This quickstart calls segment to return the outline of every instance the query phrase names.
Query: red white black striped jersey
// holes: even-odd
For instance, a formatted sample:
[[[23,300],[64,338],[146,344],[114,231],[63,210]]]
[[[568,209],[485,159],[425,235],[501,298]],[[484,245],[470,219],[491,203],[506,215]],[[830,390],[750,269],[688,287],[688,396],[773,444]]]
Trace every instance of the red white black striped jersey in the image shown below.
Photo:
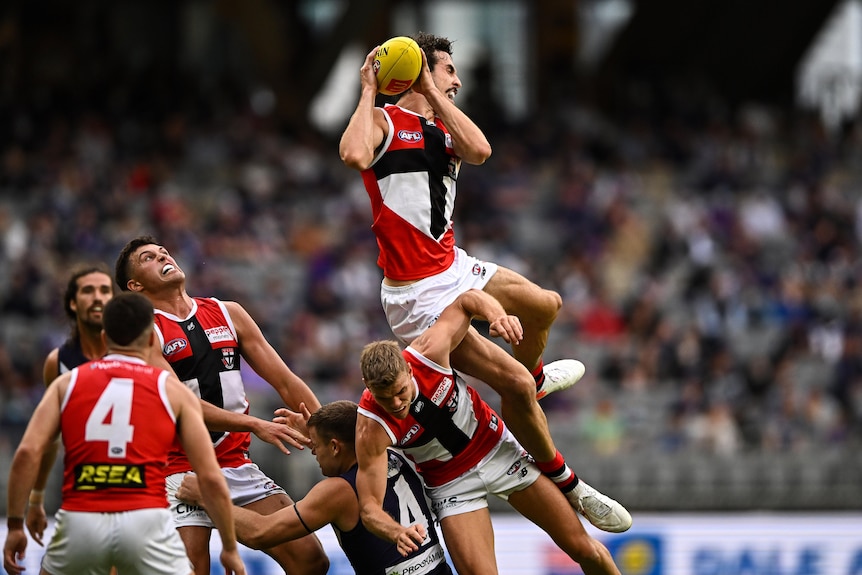
[[[85,363],[71,371],[70,382],[61,404],[61,434],[65,452],[62,497],[62,508],[70,511],[113,512],[167,507],[164,466],[176,436],[176,418],[167,396],[165,386],[168,372],[145,364],[141,359],[120,355],[109,355],[102,359]]]
[[[415,393],[408,416],[403,420],[394,417],[378,405],[367,388],[361,396],[358,413],[376,421],[384,427],[394,447],[401,449],[412,459],[427,485],[436,487],[455,479],[479,463],[499,442],[504,429],[504,423],[490,406],[456,373],[430,360],[409,347],[401,353],[412,367]]]
[[[361,173],[371,203],[373,218],[372,229],[376,236],[379,249],[378,264],[386,277],[397,280],[417,280],[442,272],[454,262],[455,239],[451,220],[456,193],[456,183],[461,161],[455,154],[451,136],[441,120],[428,121],[422,116],[394,105],[386,105],[383,109],[389,128],[387,136],[371,166]]]
[[[227,310],[222,302],[213,298],[193,298],[193,307],[188,317],[181,318],[157,309],[155,311],[155,325],[165,359],[169,362],[177,375],[197,396],[210,403],[226,410],[238,413],[248,413],[249,407],[240,371],[240,354],[236,331]],[[250,432],[210,432],[220,467],[238,467],[250,462],[248,451],[250,443]],[[166,475],[187,471],[192,469],[178,442],[170,456]]]

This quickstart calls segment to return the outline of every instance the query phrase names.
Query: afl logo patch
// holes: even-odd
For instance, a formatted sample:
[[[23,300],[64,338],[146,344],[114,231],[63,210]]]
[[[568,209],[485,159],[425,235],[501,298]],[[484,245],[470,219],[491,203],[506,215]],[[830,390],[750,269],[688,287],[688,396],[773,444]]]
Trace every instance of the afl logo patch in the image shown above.
[[[397,135],[399,139],[405,142],[412,143],[416,143],[422,140],[423,136],[421,132],[419,131],[400,130]]]
[[[400,445],[405,445],[419,432],[420,428],[420,424],[414,424],[408,431],[400,441]]]
[[[186,348],[188,344],[186,340],[181,338],[177,338],[169,342],[164,346],[163,351],[164,356],[170,356],[181,351]]]

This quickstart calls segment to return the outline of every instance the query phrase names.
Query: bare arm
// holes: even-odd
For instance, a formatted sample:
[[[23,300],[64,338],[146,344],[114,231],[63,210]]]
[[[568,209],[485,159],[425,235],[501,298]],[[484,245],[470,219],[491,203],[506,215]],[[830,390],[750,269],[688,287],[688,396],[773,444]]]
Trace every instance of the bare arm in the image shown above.
[[[435,85],[423,50],[422,56],[423,64],[419,78],[412,88],[416,92],[424,96],[437,116],[441,118],[452,137],[455,152],[461,159],[469,164],[479,165],[485,162],[490,156],[492,152],[491,146],[481,129],[443,93]],[[437,66],[444,65],[438,62]]]
[[[243,413],[236,413],[216,406],[202,399],[198,398],[207,428],[212,431],[248,431],[253,433],[260,439],[277,447],[287,456],[291,453],[284,444],[291,445],[302,450],[310,441],[301,430],[295,429],[283,424],[265,420]],[[164,357],[159,339],[155,336],[148,351],[148,363],[172,374],[176,375],[170,364]]]
[[[16,451],[10,468],[7,495],[8,532],[4,548],[4,567],[9,574],[20,573],[24,568],[16,562],[24,557],[28,538],[24,531],[24,519],[28,496],[35,482],[41,458],[48,447],[58,437],[60,430],[60,400],[71,376],[66,374],[57,379],[55,383],[49,387],[34,412]]]
[[[46,388],[50,385],[59,374],[59,348],[54,348],[47,356],[43,365],[43,381]]]
[[[359,521],[359,511],[357,498],[351,486],[339,476],[325,479],[314,486],[303,499],[270,515],[262,515],[250,509],[234,506],[234,519],[238,540],[247,546],[256,549],[264,549],[303,537],[331,523],[343,531],[353,530]],[[177,493],[177,497],[192,504],[201,505],[201,490],[195,475],[188,475],[184,479]],[[299,509],[302,521],[296,511],[295,506]]]
[[[490,322],[490,335],[503,338],[506,342],[517,344],[523,337],[523,329],[517,316],[508,315],[500,303],[491,295],[481,290],[471,289],[459,295],[441,314],[435,323],[410,344],[412,348],[427,358],[445,367],[449,367],[449,354],[461,343],[469,328],[474,317]]]
[[[27,510],[26,523],[27,529],[37,544],[42,546],[44,531],[47,527],[47,518],[44,506],[44,493],[50,474],[58,453],[60,441],[58,437],[47,446],[41,458],[35,482],[29,496],[29,505]],[[59,348],[54,348],[48,355],[43,366],[43,380],[46,388],[52,383],[59,373]]]
[[[375,99],[378,88],[377,78],[372,66],[379,46],[373,49],[367,56],[360,70],[360,98],[356,108],[342,136],[339,147],[339,153],[344,164],[351,168],[361,171],[368,168],[371,164],[375,156],[375,152],[386,136],[388,126],[381,110],[375,108]]]
[[[179,439],[201,484],[203,502],[220,535],[222,543],[222,563],[227,570],[243,574],[244,569],[238,550],[232,512],[233,508],[231,497],[224,477],[218,463],[203,419],[199,401],[175,376],[169,376],[166,387],[172,406],[177,417]]]
[[[294,504],[269,515],[262,515],[250,509],[234,506],[234,521],[238,540],[247,546],[256,549],[264,549],[303,537],[330,523],[344,531],[353,530],[359,521],[358,501],[352,488],[343,478],[334,477],[325,479],[313,487],[303,499]],[[196,475],[187,475],[177,492],[177,497],[192,504],[201,505],[201,491]],[[302,521],[294,507],[299,506]]]
[[[359,413],[356,429],[356,450],[359,467],[357,473],[356,484],[359,501],[360,516],[364,525],[370,532],[383,539],[396,543],[398,551],[404,556],[417,549],[427,536],[424,526],[417,524],[403,527],[382,508],[387,485],[388,463],[387,448],[390,444],[389,438],[379,423]]]
[[[257,324],[243,307],[235,302],[224,302],[229,312],[235,326],[242,356],[248,362],[249,366],[276,390],[284,403],[293,410],[299,412],[301,403],[305,403],[309,410],[313,412],[320,408],[320,403],[314,394],[304,381],[294,374],[266,339]]]

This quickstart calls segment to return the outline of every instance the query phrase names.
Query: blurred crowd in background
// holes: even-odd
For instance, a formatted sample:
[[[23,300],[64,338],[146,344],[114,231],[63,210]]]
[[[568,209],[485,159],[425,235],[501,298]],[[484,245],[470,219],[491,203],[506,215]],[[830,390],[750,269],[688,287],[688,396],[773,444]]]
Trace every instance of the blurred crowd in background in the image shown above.
[[[575,357],[587,364],[587,376],[577,387],[544,401],[555,434],[605,457],[628,453],[693,452],[722,456],[745,452],[796,452],[858,449],[862,435],[862,248],[862,133],[851,128],[837,135],[824,134],[816,118],[751,107],[733,115],[717,108],[696,113],[683,107],[660,120],[636,114],[613,121],[575,105],[537,115],[524,125],[494,125],[492,116],[477,115],[495,150],[487,165],[462,167],[454,220],[458,243],[474,255],[508,266],[562,295],[564,304],[553,330],[546,360]],[[13,110],[0,157],[0,301],[0,451],[10,452],[42,394],[42,360],[70,333],[60,298],[69,274],[78,264],[102,262],[111,268],[122,245],[141,233],[155,234],[186,270],[190,294],[240,301],[258,321],[271,344],[324,401],[360,396],[358,353],[366,342],[390,336],[379,302],[380,274],[368,203],[359,175],[340,164],[336,139],[309,130],[285,131],[246,108],[150,119],[93,112],[39,114],[27,109]],[[267,413],[276,394],[252,377],[253,400]]]

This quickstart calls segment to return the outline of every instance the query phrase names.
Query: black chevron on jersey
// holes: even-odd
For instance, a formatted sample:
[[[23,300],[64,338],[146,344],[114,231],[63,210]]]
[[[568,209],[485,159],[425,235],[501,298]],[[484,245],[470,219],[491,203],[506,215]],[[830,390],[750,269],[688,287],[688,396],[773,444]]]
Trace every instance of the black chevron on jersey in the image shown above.
[[[451,156],[446,152],[445,135],[443,131],[434,125],[422,120],[423,136],[423,148],[390,150],[379,159],[372,168],[376,178],[380,180],[393,174],[418,172],[428,174],[431,211],[429,236],[438,239],[447,231],[449,223],[445,214],[447,188],[444,183],[444,177],[455,179],[454,171],[450,169]]]
[[[171,363],[172,367],[180,380],[185,381],[195,377],[198,382],[200,398],[220,408],[224,408],[223,391],[219,375],[223,368],[221,361],[221,354],[219,350],[214,350],[206,335],[205,330],[198,325],[194,316],[186,321],[177,322],[187,337],[192,350],[191,356]],[[214,443],[226,433],[222,431],[214,431],[209,434]]]
[[[423,132],[426,144],[426,156],[431,164],[428,172],[432,175],[429,179],[430,200],[431,208],[431,223],[430,236],[436,238],[440,238],[448,228],[448,222],[445,215],[447,189],[443,182],[443,178],[451,175],[449,165],[451,158],[446,150],[445,137],[442,131],[435,126],[425,123]]]
[[[458,427],[452,419],[452,414],[446,406],[438,406],[429,398],[419,392],[410,409],[413,416],[427,431],[421,435],[437,439],[444,448],[454,456],[464,450],[470,442],[470,438]]]

